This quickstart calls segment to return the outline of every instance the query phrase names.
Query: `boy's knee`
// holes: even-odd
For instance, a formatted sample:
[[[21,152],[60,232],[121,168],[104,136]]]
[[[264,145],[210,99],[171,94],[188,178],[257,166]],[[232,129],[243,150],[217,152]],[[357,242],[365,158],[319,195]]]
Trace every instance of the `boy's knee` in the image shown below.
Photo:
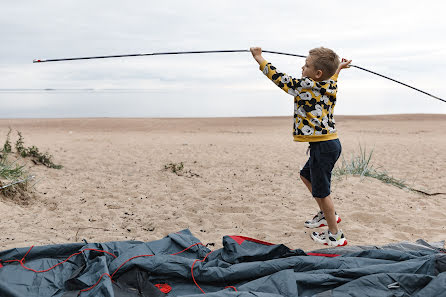
[[[312,196],[314,197],[312,198],[319,199],[319,201],[325,202],[325,201],[330,199],[330,192],[328,195],[324,193],[319,194],[316,198],[316,196]]]
[[[301,180],[305,183],[307,183],[305,182],[311,183],[311,178],[307,176],[301,172],[300,171],[300,176],[299,176]]]

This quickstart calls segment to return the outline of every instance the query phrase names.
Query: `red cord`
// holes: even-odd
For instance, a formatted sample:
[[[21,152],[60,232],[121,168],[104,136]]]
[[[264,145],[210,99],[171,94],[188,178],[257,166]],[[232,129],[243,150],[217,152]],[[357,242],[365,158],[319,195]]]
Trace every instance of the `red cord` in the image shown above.
[[[111,276],[107,273],[103,273],[105,274],[102,274],[98,281],[95,284],[88,288],[80,290],[79,294],[78,295],[79,297],[80,292],[84,292],[88,291],[92,289],[97,285],[99,284],[103,276],[106,275],[110,278],[113,283],[113,280]]]
[[[194,244],[187,248],[179,252],[172,254],[170,255],[176,255],[181,253],[189,249],[194,246],[199,245],[201,245],[205,247],[206,246],[201,243],[197,243],[195,244]]]
[[[231,288],[235,291],[237,292],[237,289],[233,286],[226,286],[225,289],[227,288]]]
[[[27,270],[32,271],[36,273],[40,273],[47,272],[62,264],[66,262],[72,257],[76,255],[78,255],[84,252],[85,251],[90,250],[105,253],[111,255],[116,258],[117,256],[109,252],[102,250],[92,249],[90,248],[84,249],[79,252],[73,254],[63,261],[58,263],[51,267],[45,270],[36,271],[36,270],[30,268],[25,266],[24,264],[25,260],[25,258],[29,253],[34,246],[31,246],[27,253],[25,254],[21,260],[13,260],[3,261],[6,263],[15,262],[19,262],[22,267]]]
[[[205,260],[208,256],[208,255],[212,253],[214,251],[212,251],[210,252],[206,255],[204,259],[201,260],[197,259],[194,261],[191,267],[191,272],[192,278],[195,284],[200,290],[204,295],[205,293],[201,288],[196,281],[194,277],[194,273],[193,270],[194,266],[197,261],[204,262]]]
[[[31,268],[25,266],[24,264],[26,256],[28,255],[34,246],[31,246],[25,255],[19,260],[12,260],[0,261],[0,267],[2,267],[1,262],[6,263],[19,262],[21,266],[25,269],[36,273],[40,273],[47,272],[64,263],[74,256],[78,255],[88,250],[100,252],[105,253],[117,258],[117,256],[107,251],[89,248],[85,249],[71,255],[65,260],[60,262],[45,270],[38,271]],[[104,276],[108,276],[112,282],[114,276],[120,268],[128,262],[136,258],[143,257],[149,257],[155,255],[140,255],[130,258],[122,263],[114,272],[111,276],[107,273],[102,274],[96,283],[90,287],[85,289],[80,290],[80,292],[84,292],[88,291],[92,289],[99,284]],[[197,261],[204,262],[206,259],[213,251],[211,251],[201,260],[196,259],[193,263],[191,268],[192,278],[195,284],[200,290],[204,295],[205,293],[198,284],[195,280],[193,270],[194,266]],[[186,251],[194,246],[200,245],[205,246],[201,243],[196,243],[181,251],[169,255],[177,255]],[[227,286],[232,288],[237,291],[234,286]]]
[[[116,273],[123,265],[132,260],[136,258],[143,257],[150,257],[155,255],[151,255],[147,254],[149,255],[141,255],[135,256],[127,260],[120,265],[114,272],[111,276],[113,278]]]

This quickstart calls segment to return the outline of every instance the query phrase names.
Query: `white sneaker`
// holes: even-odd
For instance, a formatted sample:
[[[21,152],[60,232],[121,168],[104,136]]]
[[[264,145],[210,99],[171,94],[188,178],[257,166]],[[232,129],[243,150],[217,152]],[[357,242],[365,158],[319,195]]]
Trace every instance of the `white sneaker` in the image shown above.
[[[347,241],[341,229],[336,234],[332,234],[328,229],[327,231],[319,232],[312,232],[310,236],[313,240],[317,242],[325,245],[337,247],[338,246],[343,246],[347,245]]]
[[[317,228],[325,226],[328,226],[327,222],[324,215],[322,211],[320,211],[312,218],[314,219],[305,221],[304,226],[308,228]],[[339,223],[341,222],[341,218],[335,213],[337,223]]]

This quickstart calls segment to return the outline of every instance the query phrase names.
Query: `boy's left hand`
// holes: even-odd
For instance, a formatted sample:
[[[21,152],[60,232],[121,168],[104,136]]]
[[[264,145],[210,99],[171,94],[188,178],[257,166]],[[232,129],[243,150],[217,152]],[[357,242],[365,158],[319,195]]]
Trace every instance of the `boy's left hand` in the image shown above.
[[[352,61],[353,60],[348,60],[344,58],[342,58],[341,63],[339,65],[337,70],[335,74],[339,75],[339,74],[341,70],[341,69],[350,68],[350,64]]]
[[[352,61],[353,60],[348,60],[344,58],[342,58],[341,62],[338,67],[339,70],[342,69],[346,68],[350,68],[350,64]]]

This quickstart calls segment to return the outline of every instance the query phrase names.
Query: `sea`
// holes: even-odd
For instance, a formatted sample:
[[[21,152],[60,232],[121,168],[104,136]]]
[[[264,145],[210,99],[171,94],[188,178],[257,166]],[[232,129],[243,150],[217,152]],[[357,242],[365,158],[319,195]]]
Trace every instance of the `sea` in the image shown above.
[[[284,92],[279,92],[272,86],[270,90],[254,91],[242,91],[238,89],[225,88],[213,90],[208,88],[198,89],[171,89],[167,90],[139,89],[0,89],[0,118],[89,118],[93,117],[132,118],[185,118],[208,117],[251,117],[274,116],[292,116],[294,108],[293,103],[293,98]],[[446,104],[433,98],[415,93],[410,96],[402,96],[398,94],[391,94],[387,97],[368,95],[349,94],[345,91],[346,95],[337,100],[335,115],[368,115],[391,114],[446,114]]]

